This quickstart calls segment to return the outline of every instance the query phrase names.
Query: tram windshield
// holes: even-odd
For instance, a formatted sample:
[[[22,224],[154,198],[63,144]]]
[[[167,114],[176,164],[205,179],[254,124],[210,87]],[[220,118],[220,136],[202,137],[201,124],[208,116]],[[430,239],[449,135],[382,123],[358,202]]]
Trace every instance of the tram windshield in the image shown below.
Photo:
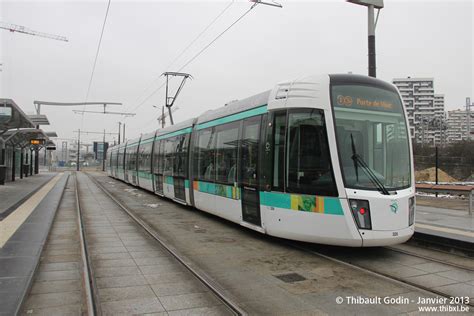
[[[339,155],[345,186],[350,188],[376,190],[384,189],[395,190],[409,187],[411,182],[410,161],[408,131],[401,101],[397,93],[377,87],[361,85],[333,85],[332,90],[332,102],[333,106]]]

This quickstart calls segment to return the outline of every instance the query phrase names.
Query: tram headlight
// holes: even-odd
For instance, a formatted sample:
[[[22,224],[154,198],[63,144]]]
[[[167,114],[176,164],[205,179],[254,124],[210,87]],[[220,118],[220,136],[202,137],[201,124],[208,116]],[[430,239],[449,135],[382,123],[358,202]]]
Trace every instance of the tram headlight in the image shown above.
[[[362,200],[350,199],[349,202],[350,207],[354,218],[357,224],[358,228],[363,229],[371,229],[371,223],[369,203],[367,200]]]
[[[414,196],[409,198],[409,226],[412,226],[414,224],[415,208],[415,198]]]

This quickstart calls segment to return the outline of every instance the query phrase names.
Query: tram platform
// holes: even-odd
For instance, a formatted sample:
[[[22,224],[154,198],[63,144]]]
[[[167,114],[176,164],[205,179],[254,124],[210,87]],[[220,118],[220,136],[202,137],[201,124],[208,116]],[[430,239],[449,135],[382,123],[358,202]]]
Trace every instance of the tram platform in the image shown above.
[[[0,188],[0,221],[6,217],[20,205],[49,181],[57,174],[54,172],[42,172],[34,176],[29,177],[13,182],[9,182],[5,185]]]
[[[415,240],[437,244],[445,248],[451,248],[459,250],[470,255],[473,255],[474,243],[474,219],[473,215],[469,215],[466,211],[428,206],[417,205],[417,211],[415,227]]]
[[[10,183],[0,188],[0,295],[0,315],[13,315],[18,313],[21,304],[31,284],[32,279],[39,262],[41,253],[48,235],[54,216],[60,202],[69,174],[59,173],[45,173],[16,183]]]

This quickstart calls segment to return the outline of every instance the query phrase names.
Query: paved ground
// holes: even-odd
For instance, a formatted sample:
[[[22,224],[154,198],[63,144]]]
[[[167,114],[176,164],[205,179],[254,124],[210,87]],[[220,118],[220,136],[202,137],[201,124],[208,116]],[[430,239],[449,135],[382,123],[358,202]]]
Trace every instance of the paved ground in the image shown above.
[[[92,182],[86,175],[79,173],[78,177],[88,251],[92,259],[92,271],[98,290],[98,303],[104,315],[153,313],[155,315],[191,315],[195,314],[216,315],[226,315],[230,313],[215,296],[204,286],[160,245],[154,240]]]
[[[474,215],[469,215],[465,212],[462,212],[449,209],[431,207],[427,206],[417,206],[416,221],[417,223],[421,223],[439,226],[442,227],[447,227],[467,231],[474,231]]]
[[[121,200],[152,226],[166,239],[207,273],[226,290],[229,295],[251,314],[266,315],[341,315],[352,314],[375,315],[397,315],[401,313],[418,311],[417,298],[429,296],[424,293],[339,264],[285,245],[282,240],[265,236],[192,208],[184,207],[140,190],[130,190],[130,186],[102,175],[94,174],[98,179]],[[386,304],[352,305],[345,302],[337,305],[336,300],[337,296],[345,297],[361,297],[379,296],[402,297],[410,299],[408,304]]]
[[[463,211],[429,206],[417,205],[416,210],[416,222],[415,231],[420,232],[424,234],[438,236],[453,240],[459,240],[468,243],[474,243],[474,215],[469,215],[466,210]],[[441,202],[440,205],[447,205]]]
[[[40,174],[21,179],[18,179],[14,182],[8,182],[4,185],[0,186],[0,220],[7,216],[11,211],[17,207],[19,202],[20,202],[33,193],[43,185],[49,181],[57,173],[46,172]]]
[[[31,290],[23,308],[23,314],[34,315],[83,315],[87,310],[85,303],[85,297],[82,282],[82,263],[78,228],[77,213],[75,205],[75,200],[74,179],[70,177],[51,229],[47,243],[41,255],[41,261],[32,286]]]
[[[474,265],[472,261],[464,268],[460,268],[449,264],[449,260],[456,264],[464,263],[466,258],[456,258],[457,256],[451,255],[449,259],[445,259],[447,263],[441,262],[435,262],[429,259],[422,258],[399,252],[390,248],[381,247],[377,248],[362,248],[364,249],[333,247],[322,247],[321,251],[339,259],[386,275],[390,275],[413,284],[418,285],[439,293],[444,293],[450,296],[469,296],[471,301],[474,300],[474,272],[473,274]]]
[[[66,184],[67,176],[59,174],[39,190],[0,223],[0,315],[13,315],[17,313],[29,287],[39,260],[40,255],[46,241],[50,227],[61,199],[62,193]]]

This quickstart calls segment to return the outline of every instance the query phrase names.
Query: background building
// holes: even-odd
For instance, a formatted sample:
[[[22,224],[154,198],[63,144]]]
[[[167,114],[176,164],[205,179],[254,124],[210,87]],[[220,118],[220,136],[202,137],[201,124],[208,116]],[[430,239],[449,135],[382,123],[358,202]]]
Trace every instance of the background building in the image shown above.
[[[442,145],[445,141],[445,133],[443,128],[445,119],[444,104],[444,95],[434,93],[434,78],[414,78],[408,77],[406,78],[397,78],[393,79],[393,83],[397,86],[402,96],[407,112],[409,123],[410,133],[414,142],[431,145]]]
[[[466,140],[468,140],[467,115],[467,111],[458,109],[458,110],[447,111],[447,127],[448,125],[447,134],[447,138],[448,142],[456,142]],[[470,140],[474,139],[473,131],[474,133],[474,114],[471,110],[470,115],[471,119],[470,120],[470,130],[471,132],[470,136]]]

